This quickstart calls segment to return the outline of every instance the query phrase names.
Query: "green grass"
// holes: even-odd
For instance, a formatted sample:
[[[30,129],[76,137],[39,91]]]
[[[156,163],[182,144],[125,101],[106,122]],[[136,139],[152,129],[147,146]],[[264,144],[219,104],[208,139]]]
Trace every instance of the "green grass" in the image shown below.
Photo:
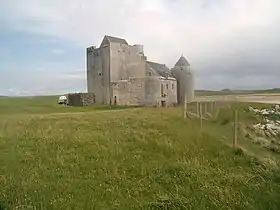
[[[11,115],[24,114],[39,114],[58,113],[81,112],[85,112],[98,110],[102,110],[125,109],[130,107],[121,106],[115,107],[117,106],[98,106],[78,107],[74,107],[61,105],[57,104],[58,98],[58,96],[37,96],[35,97],[18,97],[10,98],[8,97],[0,98],[0,117],[2,113],[3,114]]]
[[[231,119],[231,111],[227,108],[221,109],[220,117],[214,122],[204,122],[202,133],[197,120],[183,121],[181,108],[156,109],[152,108],[129,109],[101,111],[102,107],[90,107],[78,108],[57,106],[54,98],[39,97],[34,99],[6,99],[0,100],[1,109],[0,134],[0,205],[9,209],[73,209],[219,209],[280,209],[280,175],[278,165],[272,167],[263,163],[257,156],[252,156],[241,150],[233,150],[229,145],[231,134],[231,127],[222,123],[227,118]],[[261,148],[254,148],[253,144],[248,143],[247,148],[252,148],[252,152],[260,151],[265,155],[274,155]],[[244,113],[243,120],[250,120]]]

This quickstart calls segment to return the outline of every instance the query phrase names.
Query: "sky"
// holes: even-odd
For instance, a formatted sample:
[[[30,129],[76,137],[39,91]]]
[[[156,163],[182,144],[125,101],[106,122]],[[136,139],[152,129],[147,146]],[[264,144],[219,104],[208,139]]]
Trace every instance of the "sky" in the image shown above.
[[[280,12],[280,0],[153,0],[51,0],[0,0],[0,95],[38,95],[61,94],[76,91],[86,92],[86,78],[85,51],[86,47],[93,45],[99,46],[104,35],[109,35],[124,38],[131,44],[143,44],[145,54],[149,60],[166,64],[171,69],[182,54],[186,57],[191,65],[196,77],[196,89],[259,89],[280,87]]]

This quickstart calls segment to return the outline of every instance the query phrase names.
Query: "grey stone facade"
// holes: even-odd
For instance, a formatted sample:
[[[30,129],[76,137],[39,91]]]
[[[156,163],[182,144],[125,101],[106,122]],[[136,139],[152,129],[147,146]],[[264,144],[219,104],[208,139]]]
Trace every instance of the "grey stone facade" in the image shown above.
[[[87,83],[88,93],[93,93],[95,96],[95,104],[120,105],[147,106],[174,106],[178,101],[178,90],[182,93],[190,92],[194,90],[182,91],[178,86],[178,77],[181,85],[184,81],[179,78],[181,75],[174,70],[175,74],[173,75],[171,71],[163,64],[148,61],[144,54],[142,45],[129,45],[126,40],[109,36],[105,36],[99,48],[93,47],[94,46],[87,48]],[[183,84],[183,88],[188,88],[191,86]]]

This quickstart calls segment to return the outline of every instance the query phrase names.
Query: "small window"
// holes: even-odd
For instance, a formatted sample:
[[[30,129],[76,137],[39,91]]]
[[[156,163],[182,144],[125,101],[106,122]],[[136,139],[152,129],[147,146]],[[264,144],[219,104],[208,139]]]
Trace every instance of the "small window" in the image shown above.
[[[180,68],[181,72],[183,69],[181,66]]]
[[[172,84],[172,89],[174,89],[174,84]]]
[[[168,84],[166,84],[166,88],[168,91]]]
[[[101,76],[102,75],[99,71],[98,75]]]
[[[148,72],[148,76],[151,76],[151,72]]]

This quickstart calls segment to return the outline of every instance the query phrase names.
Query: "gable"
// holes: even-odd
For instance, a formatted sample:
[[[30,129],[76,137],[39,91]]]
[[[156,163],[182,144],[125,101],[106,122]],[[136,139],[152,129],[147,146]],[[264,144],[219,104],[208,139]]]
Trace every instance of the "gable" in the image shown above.
[[[109,40],[108,40],[107,36],[104,36],[104,37],[100,45],[100,46],[107,45],[109,44]]]
[[[106,36],[109,42],[119,43],[120,44],[124,44],[128,45],[127,41],[124,39],[110,36]]]

